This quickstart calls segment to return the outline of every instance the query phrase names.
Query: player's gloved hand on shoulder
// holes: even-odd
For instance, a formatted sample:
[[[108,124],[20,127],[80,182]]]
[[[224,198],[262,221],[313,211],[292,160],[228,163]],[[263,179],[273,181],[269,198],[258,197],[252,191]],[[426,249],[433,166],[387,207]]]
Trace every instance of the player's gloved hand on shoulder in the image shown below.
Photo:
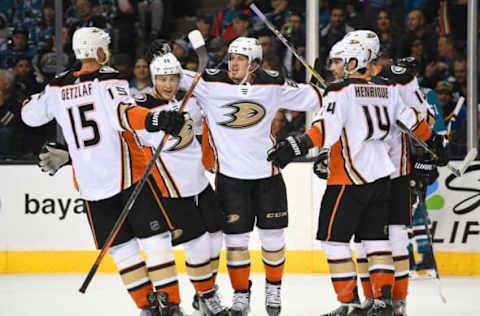
[[[168,134],[175,136],[178,136],[185,123],[185,119],[183,114],[176,111],[157,111],[149,114],[146,119],[145,125],[147,131],[152,132],[157,132],[161,130]]]
[[[38,164],[42,171],[47,173],[52,176],[62,167],[66,165],[71,164],[71,160],[67,149],[64,145],[53,142],[48,142],[42,146],[40,153],[38,157]]]
[[[276,167],[283,168],[295,158],[305,155],[309,149],[313,147],[313,144],[310,138],[307,135],[303,134],[299,136],[290,136],[285,139],[280,141],[275,144],[275,146],[268,150],[268,155],[267,160],[272,162]]]
[[[435,162],[438,166],[445,166],[447,165],[449,161],[447,147],[448,142],[446,138],[442,135],[437,134],[433,132],[432,133],[432,134],[428,140],[427,139],[426,143],[436,154],[438,158]]]
[[[319,178],[324,179],[328,179],[328,178],[330,174],[329,166],[330,154],[330,149],[326,148],[320,148],[320,150],[319,154],[316,158],[313,165],[313,170],[314,172]]]

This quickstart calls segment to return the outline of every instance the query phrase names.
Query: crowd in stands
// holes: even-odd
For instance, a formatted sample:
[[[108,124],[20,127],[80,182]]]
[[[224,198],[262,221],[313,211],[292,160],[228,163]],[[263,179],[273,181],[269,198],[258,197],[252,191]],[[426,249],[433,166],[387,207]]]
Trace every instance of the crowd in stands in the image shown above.
[[[228,69],[227,52],[228,43],[240,36],[252,36],[257,38],[263,49],[263,69],[281,72],[287,77],[298,82],[306,82],[305,68],[248,7],[252,0],[224,0],[225,8],[215,13],[202,8],[202,1],[189,0],[179,1],[151,0],[63,0],[62,50],[60,58],[64,67],[69,67],[75,62],[70,42],[74,31],[81,27],[94,26],[104,29],[112,35],[112,56],[110,65],[130,78],[132,95],[136,95],[153,91],[147,60],[142,56],[151,40],[162,38],[171,41],[173,52],[184,68],[195,70],[198,66],[196,56],[186,36],[176,36],[174,18],[194,22],[194,27],[200,30],[206,42],[209,53],[209,68]],[[456,103],[461,96],[466,97],[466,42],[467,0],[319,0],[320,6],[319,44],[320,55],[316,66],[325,79],[332,80],[326,65],[329,49],[348,32],[357,29],[371,29],[377,33],[381,42],[381,55],[378,61],[381,65],[388,65],[400,58],[412,56],[416,59],[418,77],[425,94],[433,94],[432,98],[443,112],[444,121],[448,121]],[[57,137],[57,129],[55,124],[40,128],[29,128],[20,121],[19,114],[23,100],[32,94],[41,91],[56,73],[57,54],[55,34],[56,0],[1,0],[0,5],[0,160],[30,160],[37,154],[44,141]],[[299,54],[305,55],[306,37],[305,1],[281,0],[256,0],[256,4],[271,22],[289,41]],[[305,131],[305,112],[280,111],[274,118],[273,129],[279,138]],[[466,109],[471,104],[465,104],[455,124],[451,141],[454,154],[460,156],[465,153],[466,131]]]

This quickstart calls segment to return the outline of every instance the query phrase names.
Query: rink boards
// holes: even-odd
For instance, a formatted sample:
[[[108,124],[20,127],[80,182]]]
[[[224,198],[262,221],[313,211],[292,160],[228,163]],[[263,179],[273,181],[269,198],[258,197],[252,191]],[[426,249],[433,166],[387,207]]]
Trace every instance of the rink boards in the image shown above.
[[[35,166],[0,166],[0,173],[4,180],[0,185],[0,273],[71,273],[88,271],[98,252],[94,250],[94,245],[83,204],[77,192],[73,188],[71,167],[62,168],[53,178],[43,173]],[[480,163],[474,163],[462,178],[456,178],[449,173],[447,169],[442,169],[438,180],[429,190],[427,200],[435,234],[435,246],[440,273],[455,275],[480,275]],[[287,258],[286,271],[292,273],[327,273],[328,269],[325,257],[314,237],[316,232],[319,205],[326,183],[318,179],[311,171],[311,163],[295,163],[288,166],[283,172],[288,192],[290,226],[286,232],[287,248]],[[257,272],[264,271],[260,256],[260,247],[257,235],[253,234],[250,245],[252,252],[252,271]],[[98,271],[105,272],[114,272],[115,268],[111,257],[107,256]],[[185,271],[183,252],[180,247],[175,250],[179,271]],[[225,265],[221,264],[221,271],[225,271]]]

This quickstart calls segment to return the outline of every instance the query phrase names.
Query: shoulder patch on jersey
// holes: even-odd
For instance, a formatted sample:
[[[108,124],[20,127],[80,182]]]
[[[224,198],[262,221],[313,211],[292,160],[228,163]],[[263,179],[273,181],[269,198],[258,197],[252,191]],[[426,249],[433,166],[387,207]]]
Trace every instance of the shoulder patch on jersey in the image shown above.
[[[208,82],[222,82],[234,84],[234,82],[229,78],[228,73],[226,70],[218,69],[218,72],[216,72],[213,74],[211,74],[205,71],[202,75],[202,79]]]
[[[220,71],[220,69],[211,68],[207,68],[206,70],[205,68],[205,72],[209,75],[213,76],[219,73]]]
[[[399,66],[393,65],[392,64],[391,69],[392,73],[397,74],[404,74],[407,70],[407,68]]]
[[[69,73],[69,70],[67,70],[59,74],[54,77],[56,79],[61,78],[65,76]]]
[[[135,96],[135,101],[138,102],[144,102],[148,99],[147,98],[146,94],[142,93],[143,94],[139,94]]]
[[[99,69],[99,73],[120,73],[117,70],[109,66],[103,66]]]
[[[272,70],[268,70],[264,69],[265,72],[269,75],[273,77],[277,77],[281,74],[277,71]]]
[[[276,76],[271,75],[272,71],[268,71],[268,72],[262,69],[258,69],[255,73],[256,76],[253,82],[253,84],[276,84],[281,85],[285,83],[285,79],[283,75],[279,72],[274,71],[275,75]]]
[[[63,72],[52,79],[49,84],[51,86],[62,86],[66,85],[73,84],[77,78],[73,75],[73,71],[72,70],[68,70],[68,71]]]

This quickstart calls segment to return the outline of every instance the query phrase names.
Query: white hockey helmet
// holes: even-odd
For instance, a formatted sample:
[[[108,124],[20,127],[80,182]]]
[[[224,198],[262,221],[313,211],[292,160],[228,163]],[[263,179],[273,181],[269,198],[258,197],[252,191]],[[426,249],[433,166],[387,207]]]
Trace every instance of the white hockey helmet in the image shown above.
[[[371,62],[376,59],[377,59],[380,51],[380,42],[378,37],[376,33],[372,31],[368,30],[357,30],[349,32],[345,35],[344,39],[348,39],[350,40],[354,39],[359,41],[370,53],[369,62]]]
[[[357,40],[353,39],[351,40],[343,39],[335,44],[331,49],[329,55],[329,59],[342,59],[344,63],[345,74],[350,74],[355,72],[366,67],[369,62],[368,58],[369,56],[369,51]],[[355,68],[351,70],[347,70],[348,64],[352,59],[356,59],[357,63]]]
[[[228,61],[229,59],[228,65],[230,70],[230,58],[231,54],[237,54],[244,55],[248,57],[248,64],[251,65],[253,61],[258,60],[258,67],[262,66],[261,65],[262,59],[262,47],[259,43],[257,39],[253,38],[245,37],[239,37],[230,44],[228,48]]]
[[[92,58],[96,59],[99,63],[104,64],[108,62],[110,55],[108,47],[111,41],[110,35],[101,29],[96,27],[84,27],[75,31],[73,35],[72,42],[72,47],[75,54],[76,59],[87,59]],[[101,47],[107,56],[107,58],[103,62],[98,61],[97,49]]]
[[[181,65],[173,53],[167,53],[160,56],[155,57],[150,64],[150,71],[153,84],[155,84],[155,80],[157,75],[163,75],[178,74],[181,78],[182,74],[182,70]]]

